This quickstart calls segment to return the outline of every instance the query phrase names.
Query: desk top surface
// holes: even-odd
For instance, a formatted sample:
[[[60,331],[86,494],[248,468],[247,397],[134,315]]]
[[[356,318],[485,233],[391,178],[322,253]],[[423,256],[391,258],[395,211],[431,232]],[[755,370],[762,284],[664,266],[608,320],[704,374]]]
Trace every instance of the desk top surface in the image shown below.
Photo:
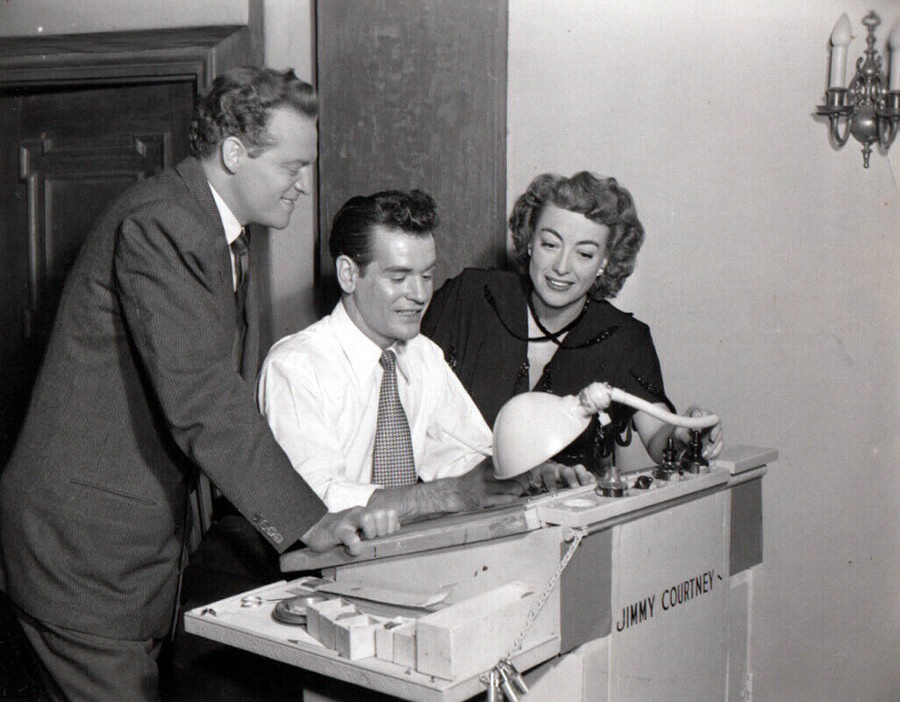
[[[448,515],[405,525],[395,534],[364,542],[360,556],[351,556],[339,547],[320,553],[302,549],[286,553],[280,558],[282,572],[301,572],[461,545],[519,534],[547,526],[555,525],[572,528],[595,527],[611,520],[620,520],[669,503],[692,499],[709,490],[725,488],[734,477],[760,468],[777,458],[777,450],[735,444],[729,448],[714,462],[708,472],[667,481],[654,481],[649,489],[642,490],[634,487],[634,478],[653,473],[651,468],[624,475],[629,487],[624,497],[606,497],[596,494],[595,486],[578,487],[521,499],[510,505],[473,512]]]

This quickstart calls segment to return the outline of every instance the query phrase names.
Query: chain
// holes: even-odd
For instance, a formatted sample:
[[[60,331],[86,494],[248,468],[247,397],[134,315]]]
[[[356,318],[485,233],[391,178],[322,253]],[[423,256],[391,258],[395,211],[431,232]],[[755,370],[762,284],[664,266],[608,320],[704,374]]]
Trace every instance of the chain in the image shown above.
[[[583,529],[574,529],[572,542],[545,587],[527,615],[523,628],[504,657],[509,660],[521,647],[527,634],[559,580],[561,576],[587,532]]]

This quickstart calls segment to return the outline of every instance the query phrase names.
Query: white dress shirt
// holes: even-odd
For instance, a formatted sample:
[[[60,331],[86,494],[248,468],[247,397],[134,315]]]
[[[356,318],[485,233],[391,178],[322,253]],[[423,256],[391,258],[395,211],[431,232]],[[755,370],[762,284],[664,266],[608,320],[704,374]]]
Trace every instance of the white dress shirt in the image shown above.
[[[243,228],[239,221],[211,183],[209,183],[211,191],[225,231],[226,239],[230,247],[242,232]],[[231,251],[232,275],[233,288],[237,290],[237,270],[234,251]]]
[[[380,386],[383,370],[378,362],[383,350],[361,332],[339,302],[332,313],[304,330],[284,338],[273,346],[263,365],[258,386],[259,407],[296,470],[333,512],[366,504],[377,486],[370,482]],[[421,334],[409,341],[395,343],[399,395],[410,425],[416,473],[424,481],[463,475],[490,454],[492,435],[478,409],[446,362],[440,348]]]

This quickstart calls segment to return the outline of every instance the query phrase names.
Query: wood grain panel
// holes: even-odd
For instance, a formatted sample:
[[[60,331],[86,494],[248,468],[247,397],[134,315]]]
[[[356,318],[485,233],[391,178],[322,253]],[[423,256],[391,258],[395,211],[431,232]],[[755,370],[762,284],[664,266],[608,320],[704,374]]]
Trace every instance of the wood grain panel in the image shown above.
[[[52,139],[23,140],[20,144],[20,176],[26,184],[28,223],[29,296],[25,319],[25,339],[48,334],[66,276],[90,227],[110,200],[139,179],[151,176],[171,163],[170,133],[136,135],[119,134],[104,138]]]
[[[507,0],[456,0],[447,3],[436,0],[327,0],[317,4],[318,86],[321,98],[319,179],[320,245],[319,276],[320,290],[333,279],[332,263],[327,253],[327,237],[334,214],[347,198],[386,189],[423,189],[436,198],[442,219],[437,235],[439,260],[437,283],[468,265],[502,265],[504,261]]]

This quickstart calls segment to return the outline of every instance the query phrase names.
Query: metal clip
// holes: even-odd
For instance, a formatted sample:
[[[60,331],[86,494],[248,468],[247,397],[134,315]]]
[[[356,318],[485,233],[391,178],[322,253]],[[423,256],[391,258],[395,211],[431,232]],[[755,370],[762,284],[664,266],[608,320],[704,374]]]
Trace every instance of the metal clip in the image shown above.
[[[507,672],[505,666],[499,663],[496,669],[501,679],[500,686],[505,698],[509,702],[519,702],[519,697],[515,686],[511,681],[511,677]]]
[[[528,693],[529,689],[521,673],[511,661],[507,659],[501,659],[499,665],[501,669],[505,670],[510,680],[515,688],[520,694],[524,695]]]
[[[501,702],[499,698],[500,692],[498,674],[496,669],[492,669],[486,677],[482,675],[481,681],[485,684],[487,689],[486,702]]]

